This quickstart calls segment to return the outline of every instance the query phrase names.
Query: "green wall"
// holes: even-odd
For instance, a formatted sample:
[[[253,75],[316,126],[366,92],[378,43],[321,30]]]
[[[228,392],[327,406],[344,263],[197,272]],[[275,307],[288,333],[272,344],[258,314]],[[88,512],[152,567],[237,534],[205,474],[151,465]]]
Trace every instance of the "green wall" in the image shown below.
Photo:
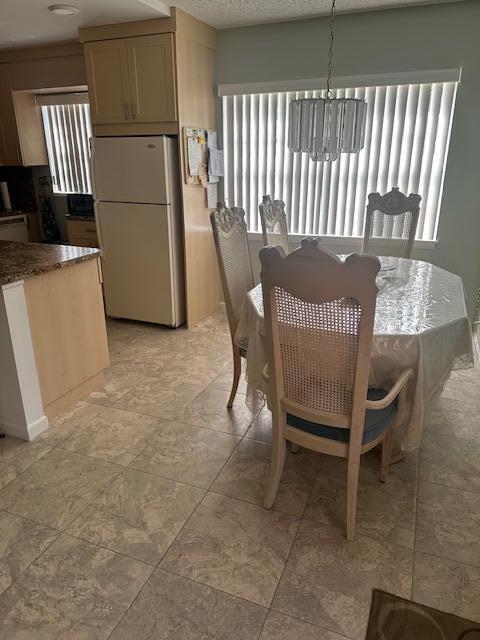
[[[469,310],[473,309],[475,294],[480,284],[480,3],[475,1],[371,12],[336,15],[336,47],[334,73],[343,76],[463,67],[462,82],[459,87],[449,152],[436,249],[418,253],[417,258],[428,260],[462,276],[467,294]],[[237,83],[321,77],[325,75],[329,25],[328,19],[322,18],[222,30],[218,32],[217,69],[217,83]]]

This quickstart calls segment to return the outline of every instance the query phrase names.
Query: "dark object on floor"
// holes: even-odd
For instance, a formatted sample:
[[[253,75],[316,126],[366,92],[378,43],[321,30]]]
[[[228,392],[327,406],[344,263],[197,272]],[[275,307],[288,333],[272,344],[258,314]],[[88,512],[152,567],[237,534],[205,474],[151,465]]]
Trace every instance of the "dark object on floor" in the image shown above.
[[[468,620],[452,614],[447,613],[401,598],[389,593],[375,589],[373,592],[367,633],[365,640],[480,640],[480,624]]]

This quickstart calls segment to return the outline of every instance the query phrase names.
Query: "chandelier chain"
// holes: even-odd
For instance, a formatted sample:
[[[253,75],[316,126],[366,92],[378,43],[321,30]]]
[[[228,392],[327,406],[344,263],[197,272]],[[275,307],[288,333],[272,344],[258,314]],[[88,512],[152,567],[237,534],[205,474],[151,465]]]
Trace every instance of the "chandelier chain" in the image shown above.
[[[330,98],[331,96],[331,79],[333,71],[333,64],[334,42],[335,13],[336,0],[332,0],[331,10],[330,15],[330,38],[328,56],[328,62],[327,85],[327,97]]]

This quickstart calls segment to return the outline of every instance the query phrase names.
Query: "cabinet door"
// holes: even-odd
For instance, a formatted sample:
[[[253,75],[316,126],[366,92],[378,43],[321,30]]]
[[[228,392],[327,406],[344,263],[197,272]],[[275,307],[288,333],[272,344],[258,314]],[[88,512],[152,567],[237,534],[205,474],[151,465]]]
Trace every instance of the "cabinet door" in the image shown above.
[[[85,44],[85,54],[92,123],[97,124],[104,124],[123,123],[130,119],[129,106],[129,89],[126,39],[115,39],[106,41],[93,42]]]
[[[133,37],[127,39],[128,58],[130,82],[131,108],[133,119],[137,122],[169,122],[176,121],[176,114],[173,54],[173,38],[171,34],[160,34],[148,36]]]

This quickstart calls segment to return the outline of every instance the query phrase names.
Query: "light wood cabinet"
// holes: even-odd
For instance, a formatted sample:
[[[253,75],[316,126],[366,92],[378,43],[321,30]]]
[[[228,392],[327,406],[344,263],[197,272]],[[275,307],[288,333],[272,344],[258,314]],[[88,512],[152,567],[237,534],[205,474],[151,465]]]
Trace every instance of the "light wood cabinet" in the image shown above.
[[[130,93],[128,75],[127,51],[124,39],[87,43],[85,47],[86,64],[92,123],[99,124],[124,123],[128,118],[128,103],[130,99]]]
[[[176,121],[175,90],[173,56],[173,43],[171,34],[157,34],[153,35],[89,42],[85,44],[85,52],[92,121],[93,125],[168,122]]]
[[[5,165],[35,166],[48,164],[47,154],[40,108],[36,104],[34,95],[28,92],[12,91],[12,86],[8,64],[0,64],[0,164]]]
[[[51,418],[102,384],[103,370],[109,363],[99,261],[95,259],[75,264],[26,279],[24,285],[31,335],[44,411],[47,416]]]
[[[67,229],[70,244],[76,246],[97,248],[99,246],[95,222],[86,220],[71,220],[67,217]]]

